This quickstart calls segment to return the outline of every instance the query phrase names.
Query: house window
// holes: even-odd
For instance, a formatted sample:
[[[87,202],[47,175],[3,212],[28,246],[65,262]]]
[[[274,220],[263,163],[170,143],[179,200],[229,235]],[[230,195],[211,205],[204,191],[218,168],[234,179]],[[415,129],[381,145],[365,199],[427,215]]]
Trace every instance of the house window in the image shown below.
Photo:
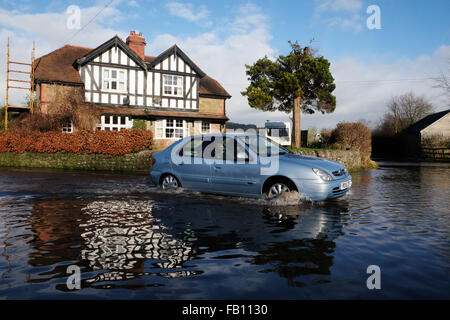
[[[187,122],[185,120],[166,119],[162,120],[157,120],[155,123],[155,139],[177,139],[182,138],[189,135]]]
[[[103,89],[108,91],[112,91],[125,92],[125,71],[121,70],[107,68],[103,68]]]
[[[110,130],[119,131],[123,129],[131,129],[133,125],[133,121],[128,116],[108,115],[102,115],[101,120],[101,124],[100,129],[103,130]]]
[[[155,121],[155,138],[160,139],[164,137],[164,120],[159,120]]]
[[[183,94],[183,80],[181,76],[169,75],[163,75],[164,83],[164,95],[175,96],[182,96]]]
[[[170,120],[166,120],[166,126],[165,130],[166,138],[182,138],[183,136],[183,124],[184,120],[176,120],[168,119]]]
[[[70,122],[64,123],[62,127],[62,132],[65,133],[73,133],[73,124],[71,120]]]
[[[209,122],[204,122],[204,120],[201,124],[201,132],[204,133],[211,133],[211,123]]]

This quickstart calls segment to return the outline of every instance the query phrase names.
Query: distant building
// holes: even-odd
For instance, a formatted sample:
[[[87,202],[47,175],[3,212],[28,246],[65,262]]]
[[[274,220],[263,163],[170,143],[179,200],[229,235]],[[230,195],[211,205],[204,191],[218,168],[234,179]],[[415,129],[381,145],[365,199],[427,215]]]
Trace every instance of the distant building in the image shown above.
[[[430,143],[430,141],[441,141],[450,140],[450,109],[444,111],[438,112],[427,116],[405,129],[402,134],[402,139],[404,150],[404,154],[407,156],[418,156],[421,154],[421,150],[423,146]]]
[[[229,130],[241,130],[245,131],[250,129],[255,130],[257,129],[257,126],[254,124],[244,124],[232,122],[228,121],[226,125],[228,131]]]

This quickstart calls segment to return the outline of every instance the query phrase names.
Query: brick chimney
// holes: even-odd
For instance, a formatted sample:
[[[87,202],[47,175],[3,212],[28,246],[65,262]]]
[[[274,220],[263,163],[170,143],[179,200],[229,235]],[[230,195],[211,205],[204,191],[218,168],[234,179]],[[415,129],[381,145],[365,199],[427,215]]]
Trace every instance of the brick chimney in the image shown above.
[[[143,61],[145,57],[145,47],[146,43],[144,38],[142,37],[142,33],[137,33],[134,31],[130,31],[130,35],[126,38],[126,43]]]

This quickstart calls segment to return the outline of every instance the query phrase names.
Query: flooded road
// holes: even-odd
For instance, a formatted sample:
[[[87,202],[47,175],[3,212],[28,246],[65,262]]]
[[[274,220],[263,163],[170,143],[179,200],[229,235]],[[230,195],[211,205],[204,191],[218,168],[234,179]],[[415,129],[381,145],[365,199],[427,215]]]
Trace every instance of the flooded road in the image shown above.
[[[152,186],[147,176],[136,175],[0,168],[0,298],[17,299],[86,299],[109,298],[132,299],[315,299],[450,299],[450,165],[399,165],[385,162],[378,170],[353,174],[353,187],[348,195],[338,200],[318,203],[301,202],[294,197],[271,205],[261,200],[233,198],[186,192],[164,192]],[[368,290],[366,283],[369,264],[381,267],[381,290]],[[81,272],[81,290],[70,290],[67,285],[68,266],[78,266]]]

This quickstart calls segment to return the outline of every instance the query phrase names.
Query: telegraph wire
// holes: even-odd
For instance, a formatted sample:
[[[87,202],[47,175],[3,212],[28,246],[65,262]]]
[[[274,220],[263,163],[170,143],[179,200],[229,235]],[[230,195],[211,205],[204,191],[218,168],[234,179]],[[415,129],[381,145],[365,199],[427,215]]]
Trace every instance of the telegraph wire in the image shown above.
[[[64,45],[68,43],[71,40],[78,34],[86,27],[102,12],[108,7],[109,7],[114,0],[111,0],[92,17],[89,21],[78,30],[68,39],[64,42]]]
[[[388,79],[366,80],[335,80],[336,85],[337,84],[359,84],[363,86],[366,86],[374,84],[383,83],[408,82],[423,81],[432,80],[434,81],[440,78],[438,77],[427,77],[425,78],[414,78],[392,79]],[[230,85],[241,86],[245,84],[229,83],[222,83],[225,85]]]

